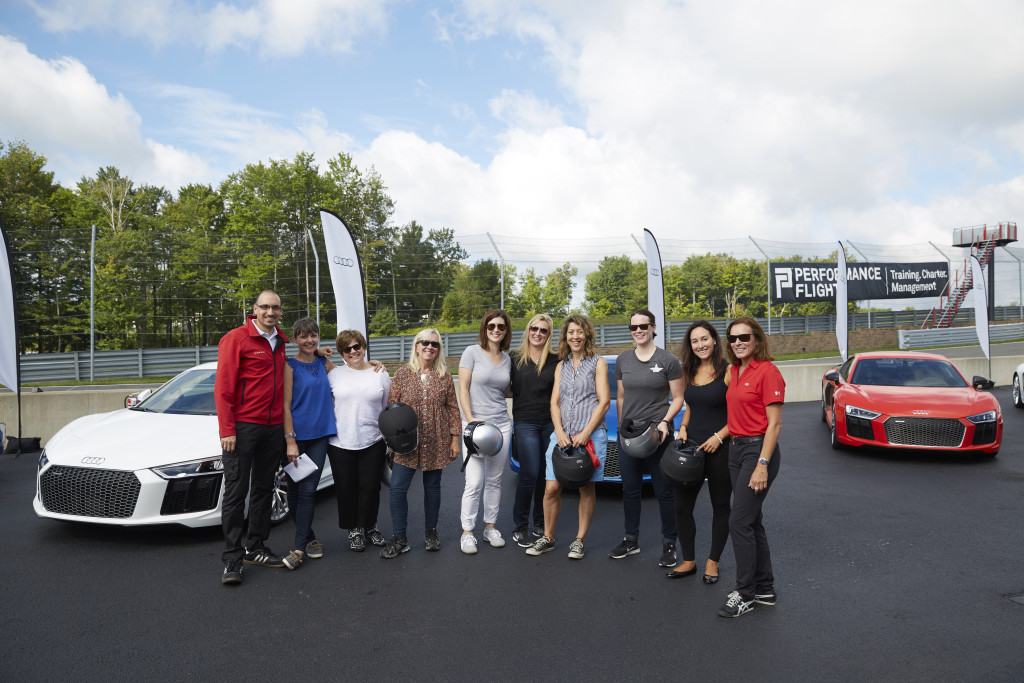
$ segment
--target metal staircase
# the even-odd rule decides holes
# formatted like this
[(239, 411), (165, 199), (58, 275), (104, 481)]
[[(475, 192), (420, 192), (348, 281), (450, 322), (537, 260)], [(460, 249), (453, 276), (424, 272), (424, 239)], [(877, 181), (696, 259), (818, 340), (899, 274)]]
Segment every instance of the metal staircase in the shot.
[(979, 226), (961, 229), (954, 233), (954, 246), (970, 247), (970, 255), (964, 259), (959, 269), (954, 272), (939, 298), (939, 305), (933, 310), (921, 328), (945, 328), (951, 325), (957, 312), (974, 284), (970, 256), (977, 256), (982, 267), (987, 269), (994, 258), (995, 248), (1016, 240), (1016, 223), (1000, 223), (995, 226)]

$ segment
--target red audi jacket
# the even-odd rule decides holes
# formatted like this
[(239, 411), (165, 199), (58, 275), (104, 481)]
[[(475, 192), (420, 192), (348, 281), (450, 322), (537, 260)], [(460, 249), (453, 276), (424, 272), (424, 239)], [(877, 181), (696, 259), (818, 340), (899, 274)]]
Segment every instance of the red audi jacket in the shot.
[(221, 340), (218, 347), (218, 362), (215, 384), (215, 399), (221, 437), (236, 435), (235, 422), (275, 425), (283, 424), (283, 377), (286, 354), (285, 345), (289, 340), (278, 330), (276, 341), (277, 347), (272, 351), (267, 340), (260, 336), (253, 322), (255, 316), (248, 316), (245, 324), (228, 332)]

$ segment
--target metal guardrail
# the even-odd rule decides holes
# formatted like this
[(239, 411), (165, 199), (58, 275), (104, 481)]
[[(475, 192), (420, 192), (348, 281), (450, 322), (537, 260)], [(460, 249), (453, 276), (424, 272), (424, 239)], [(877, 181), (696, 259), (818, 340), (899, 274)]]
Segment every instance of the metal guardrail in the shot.
[[(215, 361), (217, 357), (217, 346), (196, 346), (179, 348), (96, 351), (92, 377), (99, 379), (164, 376), (172, 375), (200, 363)], [(64, 353), (26, 354), (21, 355), (21, 375), (23, 383), (86, 380), (90, 378), (90, 354), (86, 351)], [(976, 339), (973, 327), (936, 330), (918, 330), (931, 311), (921, 310), (871, 312), (867, 313), (850, 314), (849, 329), (882, 328), (915, 328), (900, 332), (900, 348), (913, 348), (903, 346), (903, 334), (933, 333), (964, 334), (963, 343), (971, 343)], [(835, 315), (808, 315), (756, 320), (771, 334), (800, 334), (835, 330)], [(408, 359), (412, 351), (412, 336), (372, 337), (372, 358), (384, 361), (403, 361)], [(632, 342), (627, 324), (596, 326), (597, 344), (604, 347), (629, 346)], [(479, 337), (475, 332), (441, 334), (447, 356), (458, 356)], [(670, 321), (661, 327), (668, 343), (681, 342), (690, 321)], [(996, 307), (995, 320), (1024, 319), (1024, 310), (1019, 306)], [(965, 325), (973, 324), (973, 309), (966, 309), (958, 312), (954, 323)], [(728, 323), (726, 318), (711, 321), (720, 334), (724, 334)], [(921, 343), (930, 346), (962, 343), (929, 340)], [(522, 330), (513, 330), (513, 346), (517, 346)], [(992, 326), (992, 341), (1001, 341), (1005, 338), (995, 336), (997, 327), (1014, 326)], [(557, 345), (561, 331), (556, 327), (551, 340)], [(288, 355), (298, 352), (294, 343), (286, 347)]]
[[(898, 331), (900, 349), (914, 349), (956, 345), (970, 345), (978, 342), (977, 333), (975, 327), (968, 327), (909, 330), (902, 329)], [(995, 325), (989, 325), (989, 337), (991, 342), (1013, 341), (1024, 339), (1024, 323), (1011, 323), (1013, 324)]]

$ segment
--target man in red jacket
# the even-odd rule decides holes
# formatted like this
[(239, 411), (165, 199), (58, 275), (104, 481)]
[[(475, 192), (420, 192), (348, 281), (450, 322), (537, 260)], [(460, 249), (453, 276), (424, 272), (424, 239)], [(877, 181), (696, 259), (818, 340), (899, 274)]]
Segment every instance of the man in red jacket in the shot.
[[(245, 324), (226, 333), (219, 343), (215, 398), (223, 453), (224, 489), (222, 508), (222, 525), (226, 547), (222, 557), (224, 564), (222, 584), (241, 584), (243, 563), (277, 567), (284, 567), (284, 561), (264, 544), (269, 536), (272, 496), (275, 473), (285, 451), (285, 436), (283, 430), (283, 378), (287, 338), (275, 327), (282, 313), (281, 298), (271, 290), (261, 292)], [(248, 533), (243, 547), (243, 531), (247, 493), (249, 498)]]

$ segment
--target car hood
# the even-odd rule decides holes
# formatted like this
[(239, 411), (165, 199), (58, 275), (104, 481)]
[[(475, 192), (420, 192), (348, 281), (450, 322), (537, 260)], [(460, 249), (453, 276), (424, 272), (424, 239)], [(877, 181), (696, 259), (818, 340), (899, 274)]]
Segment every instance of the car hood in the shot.
[(913, 411), (929, 411), (929, 417), (964, 417), (999, 408), (995, 398), (989, 394), (978, 391), (970, 387), (958, 388), (874, 386), (872, 385), (844, 385), (841, 398), (842, 403), (892, 415), (911, 415)]
[[(213, 415), (187, 415), (145, 412), (127, 409), (121, 409), (113, 412), (86, 416), (69, 423), (50, 439), (45, 448), (48, 460), (54, 464), (102, 469), (134, 470), (221, 455), (217, 418)], [(82, 463), (82, 458), (93, 459), (92, 463)]]

